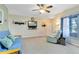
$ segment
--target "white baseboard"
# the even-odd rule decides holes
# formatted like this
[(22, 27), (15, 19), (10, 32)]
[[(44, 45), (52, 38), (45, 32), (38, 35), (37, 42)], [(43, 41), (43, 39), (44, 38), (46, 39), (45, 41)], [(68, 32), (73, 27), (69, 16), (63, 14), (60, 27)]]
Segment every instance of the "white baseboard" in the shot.
[(27, 36), (21, 38), (37, 38), (48, 37), (46, 36), (32, 36), (26, 37)]

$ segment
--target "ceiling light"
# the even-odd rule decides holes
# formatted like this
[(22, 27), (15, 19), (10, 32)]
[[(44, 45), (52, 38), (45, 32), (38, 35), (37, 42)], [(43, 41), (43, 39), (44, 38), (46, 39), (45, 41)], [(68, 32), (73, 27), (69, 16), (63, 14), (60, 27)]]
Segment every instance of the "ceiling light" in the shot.
[(42, 4), (38, 4), (36, 5), (40, 8), (31, 10), (34, 11), (39, 11), (41, 13), (50, 13), (50, 8), (54, 7), (52, 5)]
[(45, 10), (41, 9), (40, 10), (39, 9), (40, 13), (46, 13)]

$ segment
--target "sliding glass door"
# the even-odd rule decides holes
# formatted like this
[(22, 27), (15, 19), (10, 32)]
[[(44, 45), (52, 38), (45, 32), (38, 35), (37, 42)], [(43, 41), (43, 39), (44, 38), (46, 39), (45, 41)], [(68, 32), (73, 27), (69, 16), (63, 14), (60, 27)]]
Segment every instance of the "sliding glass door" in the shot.
[[(69, 16), (61, 18), (61, 30), (64, 38), (65, 37), (66, 38), (71, 37), (75, 37), (75, 38), (79, 37), (79, 15), (71, 15), (73, 16)], [(70, 41), (69, 39), (68, 41)]]
[(62, 19), (63, 24), (61, 25), (63, 26), (62, 29), (63, 37), (69, 37), (70, 35), (69, 24), (69, 17), (66, 17)]
[(78, 31), (78, 21), (77, 23), (78, 19), (77, 17), (79, 16), (71, 16), (70, 19), (70, 23), (69, 21), (70, 25), (70, 36), (75, 37), (79, 36), (77, 35)]

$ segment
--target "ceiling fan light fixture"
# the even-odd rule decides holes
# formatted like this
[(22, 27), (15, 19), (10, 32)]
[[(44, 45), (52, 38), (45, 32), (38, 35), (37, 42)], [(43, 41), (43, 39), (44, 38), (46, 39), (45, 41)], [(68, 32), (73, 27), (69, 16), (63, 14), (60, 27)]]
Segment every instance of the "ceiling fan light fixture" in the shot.
[(41, 12), (39, 13), (46, 13), (46, 11), (42, 9), (38, 10)]
[(40, 8), (39, 9), (35, 9), (31, 11), (39, 11), (40, 13), (41, 14), (46, 13), (50, 13), (50, 8), (54, 7), (52, 5), (44, 4), (38, 4), (36, 5)]

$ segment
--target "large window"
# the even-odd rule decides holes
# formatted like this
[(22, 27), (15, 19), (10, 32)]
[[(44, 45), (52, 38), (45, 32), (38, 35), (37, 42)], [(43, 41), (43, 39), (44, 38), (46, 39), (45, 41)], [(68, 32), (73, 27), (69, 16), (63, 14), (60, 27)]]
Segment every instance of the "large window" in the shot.
[(78, 27), (77, 24), (78, 26), (77, 21), (77, 16), (74, 16), (70, 18), (70, 35), (76, 37), (77, 37), (77, 34), (78, 30), (77, 32)]
[(77, 33), (77, 23), (76, 22), (77, 18), (73, 18), (71, 23), (72, 27), (71, 33), (72, 32), (73, 33)]

